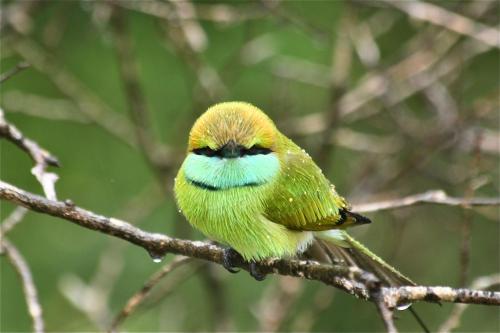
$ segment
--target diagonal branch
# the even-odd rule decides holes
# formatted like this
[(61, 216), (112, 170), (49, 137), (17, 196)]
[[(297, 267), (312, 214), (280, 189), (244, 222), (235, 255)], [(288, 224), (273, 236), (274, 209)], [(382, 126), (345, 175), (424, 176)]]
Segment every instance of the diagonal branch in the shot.
[(151, 291), (154, 286), (158, 284), (160, 280), (177, 268), (181, 266), (190, 262), (191, 258), (180, 256), (175, 258), (161, 269), (151, 276), (141, 289), (134, 294), (127, 302), (126, 304), (114, 319), (109, 329), (110, 332), (116, 332), (119, 325), (141, 304)]
[[(127, 241), (143, 248), (154, 258), (161, 258), (167, 253), (179, 254), (222, 264), (223, 260), (224, 249), (219, 246), (199, 241), (193, 241), (174, 238), (162, 234), (146, 232), (124, 221), (100, 215), (76, 206), (69, 201), (63, 202), (52, 200), (27, 192), (7, 183), (0, 181), (0, 199), (8, 201), (25, 207), (31, 210), (65, 219), (88, 229), (95, 230)], [(259, 263), (259, 270), (264, 274), (280, 274), (320, 281), (367, 300), (373, 300), (371, 290), (380, 283), (373, 274), (363, 271), (356, 267), (322, 264), (315, 262), (299, 260), (275, 259), (270, 259)], [(406, 287), (392, 288), (381, 287), (380, 291), (387, 307), (394, 308), (399, 304), (417, 301), (467, 303), (493, 305), (500, 305), (500, 292), (494, 292), (464, 289), (455, 289), (448, 287), (426, 287), (422, 286)], [(238, 267), (249, 271), (249, 264), (241, 258), (234, 263)]]
[(14, 245), (13, 245), (6, 239), (2, 237), (0, 245), (0, 253), (5, 254), (20, 277), (22, 282), (24, 292), (28, 310), (33, 322), (33, 331), (38, 333), (44, 332), (44, 322), (42, 316), (42, 309), (39, 302), (36, 288), (34, 284), (31, 272), (25, 260)]
[(465, 35), (493, 47), (500, 48), (500, 41), (499, 36), (500, 32), (496, 29), (488, 26), (464, 16), (450, 11), (429, 2), (417, 1), (395, 1), (383, 0), (381, 1), (395, 7), (404, 12), (411, 17), (419, 20), (426, 21), (452, 31), (459, 34)]
[(30, 64), (24, 61), (23, 61), (21, 62), (20, 62), (13, 68), (9, 70), (4, 73), (0, 74), (0, 83), (2, 83), (6, 81), (12, 77), (13, 76), (24, 70), (30, 67)]
[(24, 207), (20, 206), (19, 206), (11, 212), (4, 220), (1, 224), (0, 227), (0, 238), (4, 236), (18, 224), (21, 222), (28, 211), (28, 209)]
[(35, 165), (31, 170), (32, 174), (35, 176), (42, 186), (45, 194), (49, 199), (56, 199), (55, 183), (59, 177), (54, 173), (46, 172), (46, 169), (50, 166), (60, 166), (58, 159), (49, 152), (41, 147), (35, 142), (25, 137), (16, 127), (5, 120), (3, 109), (0, 109), (0, 138), (5, 138), (10, 141), (29, 154)]

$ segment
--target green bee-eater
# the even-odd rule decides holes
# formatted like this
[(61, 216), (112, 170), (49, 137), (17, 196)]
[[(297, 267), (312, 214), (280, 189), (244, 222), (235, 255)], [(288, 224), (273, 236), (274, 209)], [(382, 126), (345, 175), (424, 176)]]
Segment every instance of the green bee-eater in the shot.
[[(195, 123), (190, 133), (187, 155), (178, 173), (175, 183), (175, 194), (179, 207), (190, 223), (211, 239), (230, 246), (251, 263), (271, 257), (292, 257), (301, 254), (316, 243), (328, 252), (327, 258), (338, 260), (370, 270), (385, 282), (392, 285), (410, 285), (414, 283), (376, 256), (344, 231), (347, 227), (368, 223), (369, 219), (350, 211), (345, 199), (339, 195), (308, 154), (278, 130), (272, 120), (259, 109), (251, 104), (239, 102), (227, 102), (210, 107)], [(255, 278), (259, 277), (258, 272), (252, 272)]]

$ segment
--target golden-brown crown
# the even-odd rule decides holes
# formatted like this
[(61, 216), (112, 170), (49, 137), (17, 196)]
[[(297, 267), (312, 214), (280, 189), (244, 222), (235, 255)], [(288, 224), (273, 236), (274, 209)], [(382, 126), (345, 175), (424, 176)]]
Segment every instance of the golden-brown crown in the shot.
[(239, 145), (249, 148), (255, 145), (265, 148), (271, 149), (275, 146), (277, 134), (277, 130), (272, 120), (259, 109), (251, 104), (242, 102), (224, 102), (211, 107), (203, 114), (198, 118), (190, 132), (188, 148), (189, 151), (196, 149), (207, 147), (216, 150), (226, 145), (231, 140)]

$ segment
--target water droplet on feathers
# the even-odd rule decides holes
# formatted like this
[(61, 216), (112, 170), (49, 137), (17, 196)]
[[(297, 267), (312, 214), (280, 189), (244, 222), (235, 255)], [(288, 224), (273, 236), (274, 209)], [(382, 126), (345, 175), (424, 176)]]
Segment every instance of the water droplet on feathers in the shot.
[(289, 200), (289, 202), (293, 202), (293, 198), (290, 197)]

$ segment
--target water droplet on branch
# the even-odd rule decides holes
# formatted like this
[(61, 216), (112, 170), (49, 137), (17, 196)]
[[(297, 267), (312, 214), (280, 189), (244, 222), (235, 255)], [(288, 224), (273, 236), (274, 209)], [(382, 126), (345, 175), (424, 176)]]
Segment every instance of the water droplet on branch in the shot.
[(153, 251), (148, 251), (149, 254), (153, 261), (154, 262), (156, 263), (160, 263), (163, 259), (165, 256), (166, 255), (162, 253), (158, 253)]

